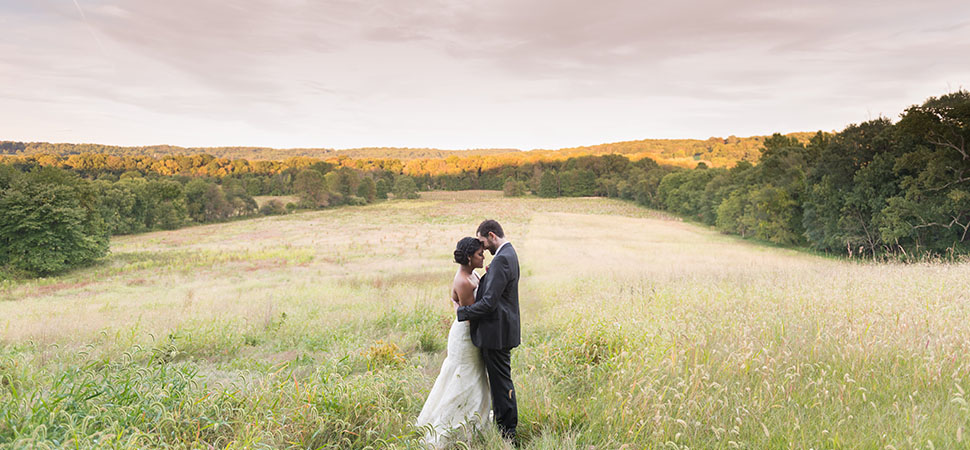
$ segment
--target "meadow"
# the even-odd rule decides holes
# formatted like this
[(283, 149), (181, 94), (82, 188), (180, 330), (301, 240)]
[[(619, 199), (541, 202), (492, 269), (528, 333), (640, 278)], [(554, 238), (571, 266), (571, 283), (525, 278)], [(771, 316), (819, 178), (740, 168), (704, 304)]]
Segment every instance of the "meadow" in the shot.
[[(641, 449), (883, 449), (968, 447), (970, 428), (970, 263), (889, 264), (836, 259), (744, 241), (624, 202), (604, 198), (510, 199), (493, 192), (434, 192), (412, 201), (395, 201), (112, 238), (110, 257), (97, 265), (52, 278), (0, 283), (0, 448), (418, 448), (421, 430), (412, 426), (445, 356), (445, 338), (453, 316), (447, 293), (456, 267), (450, 258), (456, 242), (486, 218), (499, 219), (520, 256), (523, 343), (512, 352), (523, 449)], [(461, 437), (453, 448), (508, 448), (491, 429)]]

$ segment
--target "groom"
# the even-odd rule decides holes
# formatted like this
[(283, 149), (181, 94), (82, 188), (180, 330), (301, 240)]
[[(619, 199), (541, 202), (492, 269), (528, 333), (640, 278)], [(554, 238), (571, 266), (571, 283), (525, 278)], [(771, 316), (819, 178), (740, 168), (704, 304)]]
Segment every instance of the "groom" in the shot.
[(483, 243), (485, 248), (494, 256), (480, 283), (475, 303), (457, 308), (457, 321), (469, 320), (472, 341), (481, 351), (490, 384), (494, 417), (498, 427), (504, 437), (515, 441), (517, 421), (517, 409), (514, 388), (511, 375), (510, 350), (520, 344), (519, 304), (518, 295), (519, 267), (517, 255), (511, 244), (505, 238), (501, 225), (496, 220), (486, 220), (480, 224), (477, 230), (477, 236)]

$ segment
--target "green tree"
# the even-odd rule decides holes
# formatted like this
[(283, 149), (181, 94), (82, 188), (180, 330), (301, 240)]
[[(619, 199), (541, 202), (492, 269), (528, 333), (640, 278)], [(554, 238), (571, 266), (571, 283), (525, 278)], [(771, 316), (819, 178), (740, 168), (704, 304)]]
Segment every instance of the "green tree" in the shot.
[(538, 193), (539, 197), (550, 198), (558, 197), (560, 194), (558, 177), (555, 171), (547, 170), (542, 173), (539, 184)]
[(748, 194), (746, 190), (737, 189), (731, 192), (717, 207), (716, 220), (715, 224), (718, 230), (722, 232), (740, 235), (742, 237), (746, 237), (750, 234), (747, 221), (744, 220), (745, 210), (748, 204)]
[(142, 194), (147, 200), (149, 206), (146, 211), (145, 224), (148, 229), (162, 229), (169, 230), (181, 227), (187, 218), (183, 188), (182, 184), (176, 181), (159, 179), (150, 181), (143, 185), (144, 189)]
[(324, 175), (325, 188), (329, 193), (329, 206), (335, 206), (344, 204), (344, 200), (345, 196), (342, 192), (341, 178), (339, 173), (335, 171), (331, 171)]
[[(875, 215), (885, 207), (885, 200), (896, 188), (895, 176), (891, 175), (886, 179), (886, 163), (892, 163), (898, 155), (898, 148), (894, 142), (894, 127), (888, 119), (878, 119), (847, 127), (832, 137), (823, 145), (814, 140), (808, 148), (816, 148), (818, 155), (807, 154), (817, 162), (807, 170), (803, 195), (800, 200), (804, 233), (810, 246), (819, 250), (853, 254), (861, 248), (872, 254), (883, 247), (884, 242), (881, 238), (873, 221)], [(875, 160), (875, 166), (868, 168), (868, 173), (859, 174), (860, 170), (872, 165)], [(882, 179), (877, 187), (872, 185), (875, 179)], [(877, 197), (873, 195), (876, 191), (884, 192)], [(877, 161), (877, 155), (884, 155)]]
[(893, 172), (898, 177), (900, 191), (889, 197), (879, 216), (880, 235), (887, 243), (900, 248), (909, 247), (909, 253), (929, 252), (935, 254), (970, 251), (970, 144), (970, 91), (958, 92), (928, 99), (923, 105), (909, 107), (898, 124), (898, 139), (904, 152), (895, 162)]
[(365, 199), (369, 203), (374, 202), (377, 197), (377, 187), (375, 181), (370, 177), (364, 177), (361, 181), (359, 187), (357, 191), (357, 196)]
[(420, 197), (419, 193), (417, 191), (417, 187), (414, 181), (410, 176), (402, 175), (395, 180), (393, 192), (396, 199), (416, 199)]
[(144, 230), (144, 221), (140, 220), (136, 212), (137, 197), (130, 184), (126, 182), (108, 182), (99, 180), (95, 184), (100, 199), (98, 208), (107, 230), (110, 235), (135, 233)]
[(792, 229), (791, 224), (794, 220), (797, 211), (796, 204), (785, 189), (766, 184), (759, 187), (749, 193), (749, 200), (742, 218), (744, 228), (752, 230), (754, 237), (776, 243), (790, 245), (799, 243), (802, 236)]
[(269, 195), (279, 196), (293, 193), (293, 185), (294, 174), (290, 172), (285, 172), (274, 175), (269, 179), (267, 188)]
[(96, 191), (90, 184), (60, 169), (41, 168), (12, 180), (9, 186), (0, 192), (0, 254), (0, 263), (36, 275), (46, 275), (56, 273), (88, 263), (108, 253), (108, 234), (98, 209)]
[(0, 164), (0, 191), (8, 188), (21, 176), (21, 172), (11, 165), (4, 164)]
[(706, 169), (694, 170), (684, 170), (671, 173), (663, 177), (657, 189), (657, 194), (661, 203), (669, 211), (689, 217), (695, 220), (704, 221), (704, 211), (708, 210), (705, 190), (708, 182), (721, 173), (717, 171)]
[(184, 190), (186, 201), (187, 216), (196, 223), (204, 223), (207, 221), (206, 212), (206, 202), (205, 204), (206, 193), (212, 183), (200, 178), (196, 178), (187, 183)]
[(334, 166), (333, 164), (328, 162), (322, 161), (318, 161), (308, 166), (309, 169), (315, 170), (320, 173), (324, 175), (328, 173), (333, 170)]
[(231, 216), (234, 208), (226, 196), (222, 188), (218, 185), (214, 183), (208, 183), (202, 197), (203, 215), (205, 222), (213, 222), (225, 220)]
[(512, 177), (508, 177), (505, 182), (503, 186), (503, 192), (506, 197), (516, 197), (525, 195), (528, 189), (527, 185), (523, 182), (518, 181)]
[(223, 180), (222, 189), (225, 195), (226, 200), (231, 206), (231, 216), (244, 216), (257, 213), (258, 209), (258, 204), (247, 192), (243, 181), (230, 178)]
[(375, 185), (376, 199), (387, 200), (389, 191), (390, 191), (389, 184), (384, 178), (379, 178), (381, 179), (376, 180)]
[(293, 186), (294, 193), (298, 196), (303, 207), (314, 208), (319, 208), (328, 206), (330, 197), (325, 178), (320, 172), (310, 169), (303, 169), (296, 176)]
[(338, 189), (331, 189), (331, 191), (340, 193), (345, 196), (357, 195), (361, 181), (361, 177), (358, 171), (355, 170), (348, 167), (343, 167), (337, 170), (339, 177), (339, 185)]
[(591, 196), (595, 193), (596, 183), (595, 173), (591, 170), (585, 169), (574, 169), (565, 171), (560, 174), (560, 180), (561, 192), (563, 196)]

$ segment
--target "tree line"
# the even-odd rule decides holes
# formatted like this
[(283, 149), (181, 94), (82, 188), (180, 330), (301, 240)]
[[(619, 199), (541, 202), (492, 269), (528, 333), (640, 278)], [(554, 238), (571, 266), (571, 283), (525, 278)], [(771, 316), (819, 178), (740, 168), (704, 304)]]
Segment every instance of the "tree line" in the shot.
[[(220, 158), (211, 155), (125, 156), (85, 153), (64, 156), (53, 154), (0, 156), (0, 265), (39, 274), (52, 273), (100, 257), (107, 248), (107, 235), (132, 233), (267, 214), (280, 214), (294, 209), (366, 204), (389, 197), (414, 198), (419, 190), (499, 189), (512, 196), (530, 193), (541, 197), (594, 196), (622, 198), (647, 207), (665, 210), (739, 236), (848, 256), (916, 258), (967, 254), (970, 244), (970, 94), (960, 90), (908, 108), (896, 123), (884, 118), (851, 125), (836, 133), (817, 132), (811, 137), (775, 134), (763, 140), (756, 161), (739, 161), (731, 168), (710, 167), (703, 161), (691, 169), (623, 154), (531, 156), (528, 160), (495, 155), (413, 160), (291, 157), (278, 162)], [(287, 205), (270, 202), (258, 211), (253, 195), (296, 196), (298, 200)], [(39, 248), (57, 249), (61, 257), (27, 255)], [(69, 235), (74, 247), (64, 243)]]
[(715, 226), (722, 231), (788, 245), (807, 245), (816, 250), (845, 255), (892, 256), (910, 259), (928, 255), (943, 256), (967, 253), (970, 248), (970, 160), (966, 141), (970, 140), (970, 93), (961, 91), (928, 100), (905, 111), (897, 123), (882, 118), (847, 127), (831, 136), (819, 132), (806, 146), (778, 134), (767, 141), (757, 165), (741, 163), (731, 169), (704, 169), (680, 172), (666, 177), (658, 187), (658, 197), (664, 208)]
[[(80, 170), (54, 165), (48, 166), (29, 159), (0, 163), (0, 275), (20, 274), (24, 276), (48, 275), (92, 262), (107, 254), (109, 236), (177, 228), (261, 215), (285, 214), (296, 209), (317, 209), (348, 205), (364, 205), (388, 197), (389, 193), (399, 198), (417, 198), (417, 185), (409, 176), (394, 176), (389, 172), (365, 172), (320, 161), (300, 169), (292, 168), (276, 174), (215, 177), (168, 175), (130, 170), (118, 174), (108, 169), (87, 168)], [(296, 197), (296, 201), (285, 204), (274, 198), (259, 208), (253, 195), (270, 194)]]
[(665, 210), (714, 227), (723, 232), (785, 245), (802, 246), (838, 255), (914, 259), (965, 254), (970, 250), (970, 105), (970, 93), (960, 90), (908, 108), (896, 124), (884, 117), (848, 126), (838, 133), (816, 133), (807, 143), (778, 133), (765, 140), (756, 165), (742, 160), (731, 168), (709, 168), (703, 163), (690, 170), (658, 165), (647, 159), (631, 162), (620, 156), (573, 158), (560, 165), (550, 165), (528, 177), (532, 191), (543, 197), (597, 195), (625, 198), (650, 207)]

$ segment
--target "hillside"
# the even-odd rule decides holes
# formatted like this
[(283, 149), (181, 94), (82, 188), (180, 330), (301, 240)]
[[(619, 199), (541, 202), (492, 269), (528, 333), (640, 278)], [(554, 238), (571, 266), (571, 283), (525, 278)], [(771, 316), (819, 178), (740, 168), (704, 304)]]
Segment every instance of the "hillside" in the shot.
[(165, 145), (139, 146), (129, 147), (94, 144), (0, 141), (0, 155), (29, 155), (49, 154), (62, 156), (86, 153), (119, 156), (143, 156), (160, 157), (170, 155), (184, 155), (207, 154), (218, 158), (258, 160), (282, 160), (293, 157), (309, 157), (321, 159), (335, 158), (340, 156), (357, 159), (398, 159), (403, 160), (435, 158), (479, 156), (512, 153), (520, 150), (511, 149), (444, 150), (425, 148), (362, 148), (338, 150), (326, 148), (302, 148), (280, 149), (264, 147), (184, 147)]
[[(447, 150), (428, 148), (360, 148), (339, 150), (326, 148), (304, 148), (280, 149), (261, 147), (183, 147), (164, 145), (129, 147), (87, 144), (0, 141), (0, 155), (19, 155), (26, 156), (48, 154), (64, 156), (85, 153), (103, 154), (117, 156), (152, 156), (208, 154), (217, 158), (257, 160), (282, 160), (293, 157), (310, 157), (324, 159), (344, 157), (352, 159), (395, 159), (403, 161), (443, 159), (451, 157), (502, 156), (508, 159), (533, 159), (542, 158), (561, 159), (572, 156), (609, 154), (613, 153), (626, 155), (634, 159), (649, 157), (663, 163), (687, 166), (692, 166), (701, 161), (715, 167), (729, 167), (741, 160), (753, 162), (757, 160), (765, 136), (739, 137), (731, 136), (726, 138), (714, 137), (705, 140), (691, 139), (648, 139), (552, 150), (540, 149), (525, 151), (517, 149), (493, 149)], [(801, 132), (787, 134), (805, 142), (815, 133)]]

